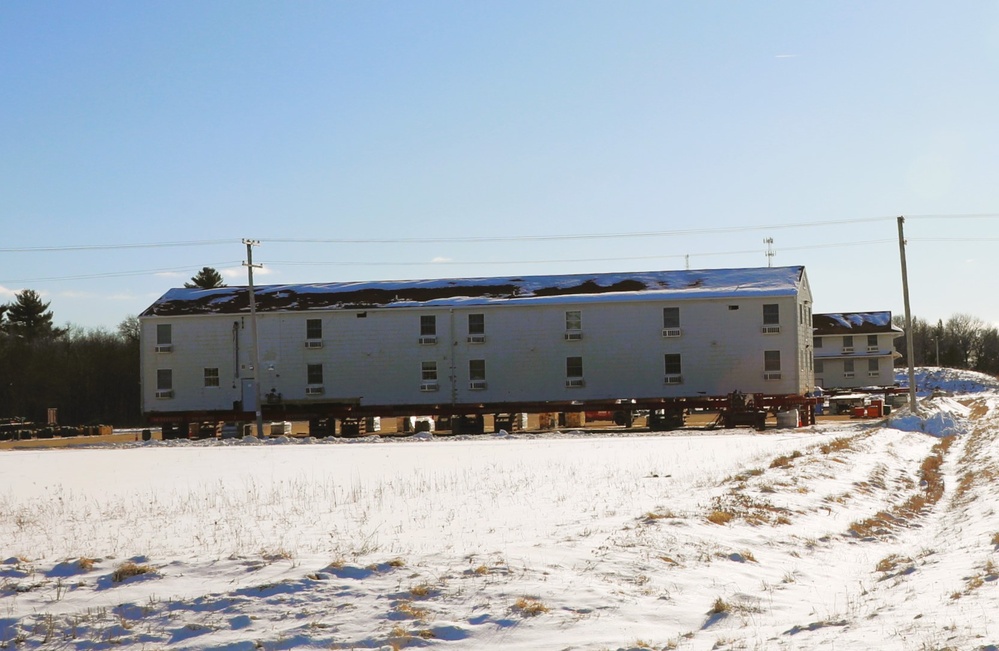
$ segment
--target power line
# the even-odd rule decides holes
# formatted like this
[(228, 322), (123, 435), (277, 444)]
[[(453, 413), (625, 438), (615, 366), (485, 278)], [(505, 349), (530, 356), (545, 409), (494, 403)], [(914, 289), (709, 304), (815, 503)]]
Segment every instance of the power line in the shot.
[(87, 251), (152, 248), (165, 248), (199, 246), (226, 245), (241, 243), (239, 239), (227, 239), (225, 240), (209, 240), (124, 244), (102, 244), (30, 247), (6, 247), (0, 248), (0, 253), (27, 253)]

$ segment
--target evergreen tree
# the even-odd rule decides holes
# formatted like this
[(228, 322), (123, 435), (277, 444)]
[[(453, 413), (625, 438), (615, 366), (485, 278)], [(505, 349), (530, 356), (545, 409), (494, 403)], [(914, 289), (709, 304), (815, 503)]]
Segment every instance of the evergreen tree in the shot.
[(205, 267), (191, 278), (191, 282), (185, 283), (184, 288), (193, 288), (210, 289), (224, 287), (226, 286), (220, 273), (212, 267)]
[(28, 341), (60, 337), (66, 334), (67, 330), (54, 327), (52, 323), (53, 314), (49, 309), (49, 303), (42, 301), (40, 295), (33, 290), (26, 289), (14, 295), (16, 300), (6, 306), (6, 320), (2, 324), (3, 331), (15, 337)]

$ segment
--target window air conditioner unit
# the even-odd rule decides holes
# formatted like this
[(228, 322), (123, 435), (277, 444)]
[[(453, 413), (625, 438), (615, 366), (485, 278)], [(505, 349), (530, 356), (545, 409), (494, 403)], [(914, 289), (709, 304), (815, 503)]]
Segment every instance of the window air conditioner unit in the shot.
[(158, 353), (168, 353), (172, 352), (172, 348), (173, 348), (172, 344), (157, 344), (155, 350)]
[(156, 399), (172, 399), (174, 395), (173, 390), (156, 390)]
[(583, 333), (580, 331), (576, 331), (574, 332), (566, 332), (564, 335), (564, 340), (569, 341), (577, 341), (583, 339)]
[(879, 347), (877, 346), (868, 346), (867, 348), (867, 352), (870, 353), (875, 353), (879, 351)]
[(780, 334), (780, 325), (763, 325), (760, 331), (764, 334)]
[(764, 380), (780, 380), (782, 376), (781, 372), (764, 372)]
[(680, 328), (664, 328), (662, 331), (662, 337), (679, 337), (683, 334)]
[(323, 347), (323, 341), (319, 339), (315, 339), (311, 340), (305, 340), (305, 348), (310, 349), (318, 349)]
[(324, 395), (324, 386), (310, 386), (306, 388), (306, 392), (305, 390), (306, 395)]
[(468, 343), (485, 343), (486, 339), (484, 334), (480, 334), (478, 335), (470, 335), (466, 338)]
[(853, 378), (855, 377), (855, 373), (853, 372), (844, 372), (843, 377), (846, 378)]
[(420, 392), (435, 392), (439, 390), (439, 384), (436, 382), (423, 382), (420, 386)]
[(579, 388), (585, 386), (585, 382), (583, 378), (571, 378), (566, 380), (565, 385), (568, 388)]
[(868, 373), (868, 377), (879, 377), (880, 373), (879, 371), (869, 371)]
[(666, 375), (665, 378), (665, 384), (670, 385), (682, 384), (682, 375)]
[(852, 354), (854, 351), (854, 347), (850, 346), (843, 346), (841, 352), (844, 354)]
[(419, 339), (419, 345), (435, 345), (437, 342), (437, 336), (421, 336)]
[(470, 381), (469, 386), (469, 390), (484, 390), (487, 386), (486, 381), (482, 380), (477, 380), (473, 381)]

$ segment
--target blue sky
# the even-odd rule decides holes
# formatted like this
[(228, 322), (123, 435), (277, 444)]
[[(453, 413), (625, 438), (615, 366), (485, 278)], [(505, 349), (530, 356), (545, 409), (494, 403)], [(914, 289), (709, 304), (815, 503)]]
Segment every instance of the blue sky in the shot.
[(774, 238), (774, 265), (806, 265), (818, 311), (903, 310), (895, 215), (905, 215), (913, 314), (933, 321), (962, 311), (999, 324), (999, 304), (990, 288), (999, 276), (999, 119), (999, 4), (992, 2), (760, 2), (43, 2), (14, 0), (0, 3), (0, 221), (0, 303), (27, 287), (43, 294), (60, 324), (112, 328), (207, 265), (225, 272), (229, 284), (245, 284), (243, 237), (262, 241), (254, 250), (258, 284), (698, 268), (767, 266), (765, 238)]

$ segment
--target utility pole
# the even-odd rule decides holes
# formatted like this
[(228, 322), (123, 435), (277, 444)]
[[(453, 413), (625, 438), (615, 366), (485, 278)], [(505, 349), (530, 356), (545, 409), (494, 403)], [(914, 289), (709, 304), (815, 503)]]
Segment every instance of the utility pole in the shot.
[(908, 365), (909, 396), (910, 410), (914, 415), (919, 416), (919, 411), (916, 399), (916, 388), (914, 368), (914, 348), (907, 274), (904, 232), (903, 233), (904, 216), (899, 216), (897, 220), (901, 267), (903, 294), (905, 314), (906, 346)]
[(261, 369), (259, 361), (259, 344), (253, 274), (253, 269), (263, 267), (259, 264), (254, 265), (252, 259), (252, 247), (258, 245), (260, 241), (243, 238), (242, 242), (247, 246), (247, 260), (243, 263), (248, 269), (248, 285), (251, 322), (253, 377), (255, 400), (256, 430), (258, 438), (263, 438), (263, 424), (260, 385), (260, 377)]
[(768, 268), (772, 267), (772, 262), (773, 258), (776, 254), (776, 252), (773, 248), (773, 243), (774, 241), (772, 237), (766, 238), (762, 241), (767, 245), (767, 249), (765, 253), (768, 263)]

